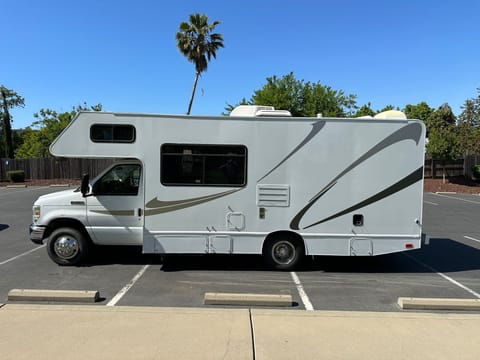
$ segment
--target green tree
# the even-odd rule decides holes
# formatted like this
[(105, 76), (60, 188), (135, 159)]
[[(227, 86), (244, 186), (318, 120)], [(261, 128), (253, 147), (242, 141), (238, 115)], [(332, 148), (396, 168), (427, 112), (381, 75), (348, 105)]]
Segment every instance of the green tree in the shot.
[(480, 151), (480, 131), (478, 127), (480, 116), (480, 105), (480, 96), (475, 99), (467, 99), (461, 107), (462, 111), (458, 118), (457, 132), (458, 132), (460, 147), (463, 153), (466, 155), (477, 153)]
[(461, 153), (461, 149), (459, 145), (458, 136), (453, 125), (447, 125), (449, 126), (433, 128), (430, 131), (426, 148), (427, 154), (434, 160), (440, 161), (442, 165), (444, 176), (445, 174), (445, 166), (446, 162), (456, 159)]
[[(318, 82), (314, 83), (296, 79), (293, 72), (281, 77), (274, 76), (266, 78), (266, 83), (261, 89), (255, 90), (253, 96), (247, 101), (244, 97), (239, 104), (265, 105), (274, 107), (277, 109), (288, 110), (293, 116), (306, 117), (313, 117), (319, 114), (328, 117), (343, 117), (351, 113), (356, 106), (356, 95), (351, 94), (347, 94), (342, 90), (335, 90), (331, 87), (322, 85)], [(229, 104), (224, 108), (228, 112), (233, 110), (234, 106)]]
[(334, 90), (332, 87), (323, 85), (319, 82), (314, 83), (306, 82), (303, 87), (302, 93), (303, 95), (303, 114), (300, 116), (316, 116), (317, 114), (321, 114), (326, 117), (343, 117), (350, 116), (356, 108), (356, 95), (352, 94), (347, 94), (342, 90)]
[(478, 118), (480, 114), (477, 111), (475, 101), (472, 99), (467, 99), (461, 107), (462, 111), (458, 118), (460, 124), (461, 123), (465, 123), (473, 126), (477, 126), (478, 124)]
[(0, 118), (2, 119), (0, 129), (0, 133), (2, 133), (3, 143), (3, 151), (0, 155), (3, 155), (8, 158), (14, 158), (14, 146), (11, 126), (12, 118), (10, 114), (9, 109), (19, 106), (24, 107), (24, 98), (18, 95), (15, 91), (8, 89), (2, 85), (0, 85)]
[(448, 104), (443, 104), (435, 111), (431, 113), (425, 121), (427, 129), (428, 141), (426, 148), (427, 154), (434, 160), (439, 161), (442, 165), (444, 177), (446, 175), (445, 166), (446, 162), (456, 159), (462, 152), (462, 149), (459, 140), (458, 128), (456, 126), (456, 118)]
[(102, 105), (98, 104), (93, 106), (89, 106), (85, 103), (75, 107), (69, 112), (57, 113), (56, 111), (49, 109), (42, 109), (33, 115), (37, 120), (32, 123), (31, 127), (26, 128), (23, 133), (23, 144), (19, 146), (16, 152), (17, 157), (22, 158), (50, 157), (49, 146), (61, 132), (68, 125), (78, 112), (83, 111), (102, 111)]
[(425, 121), (428, 133), (434, 129), (438, 129), (447, 128), (456, 124), (456, 118), (450, 106), (446, 103), (440, 106), (437, 110), (431, 113)]
[(361, 106), (353, 115), (353, 117), (373, 116), (375, 115), (375, 111), (371, 108), (371, 104), (369, 101), (368, 103)]
[(427, 120), (434, 111), (434, 109), (429, 106), (426, 102), (421, 102), (415, 105), (409, 104), (407, 104), (403, 110), (403, 111), (408, 119), (417, 119), (422, 121), (426, 124)]
[(473, 125), (477, 126), (480, 125), (480, 87), (478, 88), (477, 89), (477, 97), (473, 99), (472, 98), (474, 105), (474, 111), (476, 115), (476, 123)]
[(220, 47), (224, 48), (222, 35), (218, 33), (213, 33), (216, 26), (220, 24), (220, 21), (214, 21), (209, 24), (207, 16), (199, 13), (188, 16), (190, 23), (186, 22), (180, 23), (179, 30), (176, 34), (177, 47), (187, 60), (195, 65), (195, 77), (187, 112), (188, 116), (190, 113), (194, 97), (199, 76), (202, 72), (206, 71), (211, 57), (216, 58), (216, 53)]
[(278, 109), (289, 110), (293, 116), (303, 116), (305, 108), (304, 100), (307, 96), (303, 90), (304, 86), (303, 80), (296, 80), (292, 72), (280, 78), (273, 76), (266, 79), (266, 83), (260, 90), (255, 90), (250, 102), (256, 105), (264, 105), (273, 106)]
[(397, 107), (396, 109), (393, 105), (389, 104), (390, 105), (387, 105), (376, 113), (379, 113), (392, 110), (401, 110)]

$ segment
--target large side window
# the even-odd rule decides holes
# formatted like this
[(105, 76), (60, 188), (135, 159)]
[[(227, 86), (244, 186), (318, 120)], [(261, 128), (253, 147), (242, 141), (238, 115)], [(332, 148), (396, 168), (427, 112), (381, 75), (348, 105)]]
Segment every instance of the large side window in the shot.
[(172, 186), (178, 185), (191, 186), (221, 186), (240, 187), (246, 185), (247, 155), (247, 148), (242, 145), (203, 145), (181, 144), (164, 144), (161, 148), (161, 181), (163, 185)]
[(140, 182), (141, 170), (141, 166), (137, 164), (122, 164), (114, 167), (106, 173), (94, 184), (93, 191), (96, 196), (103, 195), (137, 195)]
[(93, 142), (120, 143), (131, 143), (135, 142), (135, 128), (133, 125), (113, 124), (93, 124), (90, 129), (90, 137)]

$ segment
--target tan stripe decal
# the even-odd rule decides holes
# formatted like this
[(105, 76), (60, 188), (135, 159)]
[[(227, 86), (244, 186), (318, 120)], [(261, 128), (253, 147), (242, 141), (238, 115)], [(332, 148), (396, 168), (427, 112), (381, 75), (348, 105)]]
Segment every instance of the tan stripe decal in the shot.
[(235, 189), (219, 193), (195, 198), (172, 201), (161, 201), (156, 198), (149, 201), (146, 205), (145, 215), (147, 216), (160, 214), (163, 213), (175, 211), (186, 208), (198, 205), (220, 198), (234, 193), (243, 189)]
[(135, 211), (133, 210), (114, 210), (110, 211), (106, 210), (91, 210), (91, 212), (101, 214), (117, 216), (133, 216), (135, 215)]

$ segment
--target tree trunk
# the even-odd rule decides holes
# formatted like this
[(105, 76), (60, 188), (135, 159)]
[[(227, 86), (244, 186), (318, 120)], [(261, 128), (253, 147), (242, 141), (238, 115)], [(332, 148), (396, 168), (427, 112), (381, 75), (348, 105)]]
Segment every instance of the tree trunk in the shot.
[(193, 85), (192, 92), (190, 100), (188, 107), (187, 113), (185, 114), (190, 115), (190, 113), (194, 97), (198, 80), (200, 73), (198, 72), (196, 72), (194, 83)]
[(10, 114), (9, 113), (7, 104), (6, 95), (3, 89), (1, 91), (1, 95), (4, 111), (3, 121), (4, 125), (5, 137), (5, 149), (7, 158), (13, 159), (14, 157), (14, 152), (12, 139), (11, 122)]

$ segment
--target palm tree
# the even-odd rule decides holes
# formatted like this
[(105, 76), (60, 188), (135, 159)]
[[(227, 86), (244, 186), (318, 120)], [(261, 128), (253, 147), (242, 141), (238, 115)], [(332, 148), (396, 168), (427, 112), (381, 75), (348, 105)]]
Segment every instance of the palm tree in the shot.
[(179, 30), (176, 35), (177, 46), (181, 53), (186, 57), (188, 61), (195, 64), (195, 78), (191, 96), (187, 112), (189, 116), (193, 101), (198, 79), (201, 73), (207, 70), (208, 64), (212, 57), (216, 59), (216, 52), (220, 47), (224, 47), (222, 34), (216, 33), (212, 33), (216, 25), (220, 24), (220, 21), (214, 21), (208, 25), (208, 18), (205, 14), (189, 14), (189, 19), (190, 23), (186, 22), (182, 22), (179, 26)]

